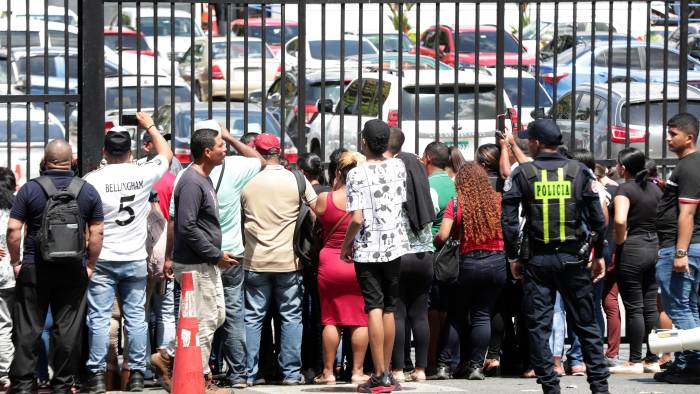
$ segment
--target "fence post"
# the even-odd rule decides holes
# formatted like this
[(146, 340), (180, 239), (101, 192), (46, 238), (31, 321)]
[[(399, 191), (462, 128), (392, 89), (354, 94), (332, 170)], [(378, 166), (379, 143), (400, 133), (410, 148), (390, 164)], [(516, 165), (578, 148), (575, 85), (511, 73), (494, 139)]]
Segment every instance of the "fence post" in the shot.
[[(496, 114), (503, 114), (505, 111), (503, 100), (504, 88), (504, 69), (505, 65), (504, 61), (504, 57), (505, 23), (505, 0), (498, 0), (497, 5), (497, 20), (496, 25), (497, 25), (496, 72), (496, 92), (497, 96), (496, 105)], [(476, 72), (481, 68), (477, 65)]]
[(679, 27), (680, 27), (680, 45), (679, 49), (680, 53), (679, 72), (679, 105), (678, 112), (686, 112), (687, 108), (687, 82), (688, 60), (688, 22), (689, 4), (688, 0), (681, 0), (681, 7)]
[(104, 39), (103, 35), (104, 23), (104, 4), (102, 0), (79, 0), (79, 29), (78, 44), (79, 48), (78, 65), (78, 91), (80, 98), (78, 105), (78, 158), (80, 166), (80, 174), (83, 175), (98, 166), (102, 156), (102, 151), (105, 108), (104, 77)]

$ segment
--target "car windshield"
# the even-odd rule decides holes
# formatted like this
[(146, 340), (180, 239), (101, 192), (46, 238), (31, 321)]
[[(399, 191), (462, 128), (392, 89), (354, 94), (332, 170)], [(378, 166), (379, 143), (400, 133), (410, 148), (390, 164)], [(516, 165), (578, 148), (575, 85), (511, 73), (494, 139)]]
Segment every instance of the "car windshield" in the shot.
[[(172, 24), (169, 16), (159, 16), (157, 20), (157, 32), (153, 17), (141, 17), (141, 23), (140, 30), (146, 37), (163, 36), (170, 36), (172, 31), (176, 37), (190, 37), (192, 33), (192, 23), (190, 18), (180, 17), (175, 17)], [(194, 37), (202, 36), (201, 31), (195, 27), (194, 32)]]
[[(395, 52), (399, 51), (399, 34), (383, 34), (383, 47), (384, 51)], [(413, 46), (413, 44), (407, 36), (401, 34), (402, 40), (402, 47), (401, 49), (405, 52), (410, 50)], [(380, 47), (380, 36), (381, 35), (377, 34), (363, 36), (366, 38), (378, 48)]]
[[(628, 116), (630, 125), (646, 125), (646, 102), (642, 102), (623, 105), (621, 112), (622, 123), (626, 125)], [(664, 124), (663, 113), (663, 101), (655, 101), (649, 103), (649, 126), (661, 126)], [(687, 108), (686, 112), (690, 113), (698, 117), (700, 116), (700, 101), (689, 101), (687, 103)], [(667, 108), (677, 108), (678, 104), (678, 100), (667, 100)], [(629, 115), (628, 114), (628, 107), (629, 109)]]
[(143, 50), (147, 50), (150, 48), (144, 38), (135, 34), (122, 34), (121, 45), (121, 49), (119, 46), (119, 34), (110, 34), (104, 36), (105, 45), (111, 49), (116, 51), (125, 50), (137, 50), (137, 41), (139, 45), (138, 49)]
[[(32, 55), (29, 59), (29, 68), (31, 76), (38, 76), (43, 77), (45, 72), (48, 77), (57, 77), (61, 78), (65, 77), (66, 69), (65, 59), (63, 55), (50, 56), (46, 63), (43, 55)], [(69, 56), (68, 69), (70, 78), (77, 78), (78, 72), (78, 59), (77, 55)], [(27, 72), (27, 63), (26, 58), (22, 57), (17, 59), (18, 71), (21, 76), (26, 76)]]
[[(191, 112), (188, 110), (177, 113), (177, 123), (176, 138), (183, 139), (188, 142), (191, 135)], [(232, 109), (229, 116), (230, 124), (230, 132), (234, 137), (239, 138), (244, 134), (244, 113), (242, 109)], [(262, 133), (262, 112), (249, 108), (248, 117), (248, 132)], [(268, 112), (266, 118), (266, 131), (280, 137), (280, 127), (272, 115)], [(226, 112), (224, 108), (223, 110), (213, 110), (211, 118), (226, 125)], [(208, 110), (195, 110), (195, 123), (201, 121), (209, 119)]]
[[(26, 47), (27, 41), (27, 32), (23, 31), (12, 31), (10, 34), (11, 47), (15, 48), (18, 47)], [(37, 47), (41, 45), (40, 36), (39, 31), (32, 31), (28, 33), (29, 37), (29, 47)], [(0, 47), (8, 47), (8, 35), (6, 31), (3, 31), (0, 35)]]
[[(66, 46), (66, 40), (65, 31), (59, 30), (50, 30), (48, 31), (50, 42), (52, 47), (62, 47)], [(78, 35), (75, 33), (68, 33), (68, 47), (77, 47), (78, 43)]]
[[(51, 14), (47, 16), (43, 14), (29, 14), (30, 19), (35, 20), (42, 21), (47, 20), (50, 22), (65, 23), (66, 21), (64, 14)], [(76, 18), (72, 15), (68, 15), (67, 21), (69, 25), (77, 27), (78, 25)], [(26, 14), (19, 14), (15, 16), (18, 20), (26, 20)]]
[[(517, 106), (519, 98), (521, 102), (522, 107), (535, 107), (535, 92), (538, 92), (539, 96), (539, 102), (538, 103), (540, 107), (551, 107), (552, 102), (543, 87), (532, 78), (521, 78), (521, 84), (522, 88), (518, 90), (518, 78), (504, 78), (504, 88), (513, 106)], [(518, 96), (520, 91), (521, 97)]]
[[(245, 43), (241, 41), (230, 42), (230, 53), (231, 59), (243, 59), (245, 56)], [(262, 42), (256, 41), (249, 41), (248, 44), (247, 53), (249, 58), (260, 58), (263, 47)], [(226, 42), (217, 42), (212, 44), (213, 59), (226, 59), (227, 55)], [(264, 49), (266, 58), (273, 58), (274, 56), (270, 50), (265, 45)]]
[[(137, 108), (137, 87), (133, 86), (122, 87), (122, 108)], [(119, 87), (111, 87), (106, 89), (106, 100), (105, 104), (106, 110), (112, 110), (119, 109)], [(154, 108), (154, 86), (141, 86), (141, 108)], [(158, 106), (170, 104), (171, 96), (171, 87), (167, 86), (158, 86)], [(190, 89), (184, 86), (177, 86), (174, 91), (175, 95), (175, 103), (190, 101)]]
[[(497, 32), (483, 32), (479, 32), (479, 52), (496, 52), (497, 42), (496, 38), (497, 36)], [(476, 52), (476, 32), (459, 32), (459, 52), (473, 53)], [(504, 51), (507, 53), (519, 52), (520, 47), (513, 37), (508, 34), (504, 34)]]
[[(341, 92), (340, 85), (340, 81), (330, 81), (326, 80), (325, 83), (325, 99), (331, 99), (334, 103), (338, 103), (340, 98)], [(307, 103), (314, 103), (321, 98), (322, 87), (320, 82), (315, 82), (306, 85), (306, 95), (305, 99)]]
[[(415, 120), (415, 106), (417, 93), (419, 116), (419, 120), (452, 120), (456, 119), (463, 120), (475, 120), (476, 97), (478, 97), (479, 119), (496, 119), (496, 86), (479, 85), (479, 92), (475, 94), (475, 86), (459, 84), (456, 97), (454, 85), (439, 85), (437, 98), (439, 105), (439, 115), (435, 111), (435, 86), (422, 85), (418, 88), (414, 86), (405, 87), (402, 97), (402, 120)], [(457, 114), (455, 114), (455, 97), (457, 101)]]
[[(283, 26), (265, 26), (265, 39), (268, 44), (274, 44), (278, 45), (282, 43), (282, 36)], [(298, 26), (285, 26), (284, 29), (285, 40), (288, 41), (292, 38), (298, 36)], [(250, 35), (248, 36), (262, 39), (262, 33), (263, 31), (262, 26), (249, 26), (248, 28)], [(238, 35), (244, 35), (244, 27), (241, 26), (240, 30), (242, 33)]]
[[(341, 40), (326, 40), (326, 60), (340, 60)], [(344, 41), (345, 45), (344, 57), (358, 56), (359, 52), (359, 47), (357, 39), (348, 39)], [(315, 59), (321, 59), (322, 47), (322, 41), (310, 41), (309, 44), (311, 57)], [(369, 41), (362, 41), (362, 54), (377, 54), (377, 51)]]
[[(43, 118), (45, 114), (32, 112), (33, 119), (30, 123), (30, 132), (31, 142), (44, 142), (44, 130), (45, 122)], [(11, 124), (11, 142), (16, 143), (27, 143), (27, 122), (24, 120), (13, 120)], [(50, 119), (48, 126), (48, 140), (64, 138), (63, 132), (59, 124), (53, 123)], [(8, 141), (7, 132), (7, 112), (3, 112), (4, 119), (0, 119), (0, 141)]]

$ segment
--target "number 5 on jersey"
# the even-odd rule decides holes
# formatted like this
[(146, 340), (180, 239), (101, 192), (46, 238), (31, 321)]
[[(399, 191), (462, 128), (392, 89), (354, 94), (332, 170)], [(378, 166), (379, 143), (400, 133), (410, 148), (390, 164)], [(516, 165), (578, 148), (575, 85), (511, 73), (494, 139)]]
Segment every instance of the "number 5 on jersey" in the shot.
[(125, 226), (129, 224), (134, 221), (135, 217), (135, 213), (133, 209), (125, 204), (134, 201), (136, 195), (131, 195), (129, 196), (125, 196), (121, 197), (120, 201), (120, 205), (118, 213), (118, 217), (122, 212), (126, 212), (129, 216), (127, 220), (123, 221), (119, 219), (115, 220), (116, 224), (121, 226)]

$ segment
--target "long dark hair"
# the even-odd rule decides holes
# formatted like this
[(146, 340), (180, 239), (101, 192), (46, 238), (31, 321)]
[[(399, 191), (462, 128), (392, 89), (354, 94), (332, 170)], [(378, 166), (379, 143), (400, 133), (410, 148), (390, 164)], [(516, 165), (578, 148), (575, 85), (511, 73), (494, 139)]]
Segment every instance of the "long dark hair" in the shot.
[(644, 189), (649, 179), (649, 171), (646, 165), (646, 158), (643, 152), (635, 148), (629, 147), (619, 152), (618, 157), (618, 162), (625, 167), (625, 170), (634, 177), (635, 181)]
[(298, 156), (297, 164), (309, 181), (313, 181), (314, 180), (318, 181), (321, 185), (325, 185), (327, 183), (325, 178), (322, 160), (317, 154), (313, 153), (303, 153)]
[(335, 180), (336, 171), (338, 167), (339, 157), (344, 153), (349, 151), (344, 148), (339, 148), (334, 150), (331, 154), (329, 158), (328, 170), (329, 184), (333, 187)]
[(4, 210), (8, 210), (12, 207), (14, 200), (14, 193), (16, 189), (16, 180), (15, 175), (9, 168), (5, 167), (0, 167), (0, 209)]

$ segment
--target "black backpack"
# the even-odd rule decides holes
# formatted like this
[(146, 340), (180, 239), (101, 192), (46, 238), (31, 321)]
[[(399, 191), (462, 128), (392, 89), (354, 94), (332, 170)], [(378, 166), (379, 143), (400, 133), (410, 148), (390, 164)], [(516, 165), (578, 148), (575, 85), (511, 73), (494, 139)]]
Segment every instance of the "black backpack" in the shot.
[(293, 241), (294, 252), (304, 266), (312, 266), (314, 259), (313, 257), (316, 240), (314, 236), (314, 215), (304, 198), (306, 189), (306, 181), (303, 175), (297, 171), (293, 171), (297, 185), (299, 197), (299, 211), (297, 220), (295, 225), (295, 229)]
[(80, 211), (78, 200), (78, 196), (85, 182), (83, 179), (77, 177), (73, 178), (66, 189), (58, 191), (49, 177), (41, 176), (35, 180), (42, 188), (48, 197), (42, 217), (39, 233), (36, 240), (38, 248), (44, 262), (55, 263), (81, 263), (86, 251), (85, 234), (85, 223)]

